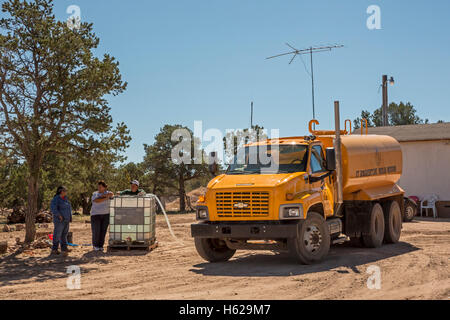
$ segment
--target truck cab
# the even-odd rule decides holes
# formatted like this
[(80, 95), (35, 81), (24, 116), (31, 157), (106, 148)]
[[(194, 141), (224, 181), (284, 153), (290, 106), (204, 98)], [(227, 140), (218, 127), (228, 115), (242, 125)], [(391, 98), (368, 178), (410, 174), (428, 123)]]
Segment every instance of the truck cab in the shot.
[[(312, 206), (326, 217), (333, 215), (334, 211), (333, 203), (332, 168), (327, 168), (327, 164), (323, 144), (318, 140), (308, 137), (292, 137), (249, 144), (245, 146), (245, 163), (233, 162), (225, 173), (216, 177), (208, 183), (206, 195), (196, 204), (200, 215), (206, 214), (202, 209), (207, 211), (208, 221), (275, 221), (303, 217)], [(256, 159), (260, 154), (267, 158), (267, 163), (262, 159)], [(251, 163), (252, 157), (257, 160)]]

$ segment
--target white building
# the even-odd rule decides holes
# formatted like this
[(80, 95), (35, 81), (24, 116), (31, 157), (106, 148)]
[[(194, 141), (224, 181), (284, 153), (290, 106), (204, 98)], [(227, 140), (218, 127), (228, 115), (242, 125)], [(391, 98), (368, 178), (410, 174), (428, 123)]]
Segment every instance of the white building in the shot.
[(450, 217), (450, 123), (437, 124), (411, 125), (386, 127), (369, 128), (369, 134), (390, 135), (399, 141), (401, 145), (403, 156), (403, 174), (398, 184), (404, 189), (407, 196), (417, 196), (421, 199), (428, 194), (436, 194), (439, 199), (437, 206), (439, 217)]

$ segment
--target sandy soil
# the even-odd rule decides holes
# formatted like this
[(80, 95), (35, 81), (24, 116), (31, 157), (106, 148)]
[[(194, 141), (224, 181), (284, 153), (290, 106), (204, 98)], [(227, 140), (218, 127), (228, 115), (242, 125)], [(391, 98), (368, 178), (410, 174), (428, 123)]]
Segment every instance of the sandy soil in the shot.
[[(404, 224), (401, 242), (394, 245), (386, 245), (378, 249), (352, 248), (345, 244), (333, 246), (328, 257), (321, 264), (310, 266), (298, 265), (288, 257), (270, 252), (238, 252), (233, 259), (226, 263), (212, 264), (206, 263), (197, 255), (190, 234), (190, 225), (194, 220), (194, 215), (170, 215), (175, 234), (182, 240), (181, 245), (171, 238), (163, 218), (158, 215), (157, 224), (157, 236), (160, 247), (149, 253), (131, 251), (97, 254), (92, 253), (89, 247), (78, 247), (65, 260), (61, 257), (49, 258), (49, 249), (38, 249), (25, 253), (4, 255), (0, 257), (0, 299), (299, 299), (450, 299), (450, 294), (450, 220), (436, 220), (426, 219)], [(81, 290), (69, 290), (66, 286), (67, 277), (66, 268), (74, 264), (81, 268)], [(72, 223), (75, 243), (90, 244), (90, 225), (81, 222)], [(370, 275), (366, 270), (372, 265), (378, 266), (381, 271), (381, 290), (369, 290), (366, 284)], [(12, 245), (16, 238), (25, 236), (22, 232), (0, 233), (0, 241), (8, 240)]]

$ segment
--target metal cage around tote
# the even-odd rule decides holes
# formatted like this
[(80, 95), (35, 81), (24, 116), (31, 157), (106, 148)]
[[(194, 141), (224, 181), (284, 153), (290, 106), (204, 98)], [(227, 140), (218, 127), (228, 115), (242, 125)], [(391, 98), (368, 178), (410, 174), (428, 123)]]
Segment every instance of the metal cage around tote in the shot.
[(153, 195), (146, 195), (144, 196), (117, 196), (110, 201), (110, 213), (109, 246), (120, 245), (151, 245), (155, 240), (156, 201)]

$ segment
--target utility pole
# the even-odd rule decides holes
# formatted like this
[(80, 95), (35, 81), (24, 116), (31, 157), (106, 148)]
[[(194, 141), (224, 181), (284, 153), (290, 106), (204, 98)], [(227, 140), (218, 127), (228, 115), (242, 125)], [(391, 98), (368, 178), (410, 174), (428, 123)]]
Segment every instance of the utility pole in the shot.
[(253, 127), (253, 100), (251, 103), (251, 120), (250, 118), (251, 122), (250, 125), (251, 123), (250, 129), (254, 128)]
[(382, 110), (383, 126), (388, 126), (388, 121), (387, 110), (388, 100), (387, 81), (387, 75), (383, 75), (382, 78), (382, 100), (383, 106)]
[[(265, 58), (270, 59), (287, 55), (293, 55), (289, 63), (290, 65), (298, 54), (301, 58), (301, 55), (306, 54), (310, 54), (310, 72), (307, 71), (311, 77), (312, 95), (312, 111), (313, 119), (317, 118), (316, 117), (315, 106), (315, 92), (314, 77), (313, 58), (313, 54), (319, 52), (330, 51), (333, 49), (345, 47), (342, 45), (323, 46), (319, 47), (311, 47), (304, 49), (297, 49), (290, 45), (290, 44), (286, 43), (287, 46), (294, 50), (292, 51)], [(304, 69), (306, 70), (306, 65)], [(303, 63), (303, 58), (302, 61)]]
[[(383, 126), (389, 126), (388, 119), (388, 76), (383, 74), (382, 79), (382, 122)], [(394, 85), (394, 79), (392, 76), (389, 80), (390, 85)]]

